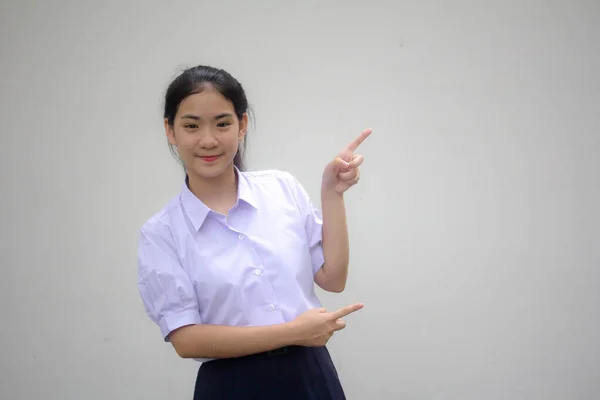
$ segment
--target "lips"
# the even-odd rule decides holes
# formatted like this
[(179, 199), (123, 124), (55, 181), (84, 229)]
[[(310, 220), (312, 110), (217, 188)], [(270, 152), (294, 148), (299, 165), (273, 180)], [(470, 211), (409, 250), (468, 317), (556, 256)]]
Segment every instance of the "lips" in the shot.
[(202, 156), (200, 157), (203, 161), (208, 162), (213, 162), (217, 160), (220, 156), (218, 155), (212, 155), (210, 156)]

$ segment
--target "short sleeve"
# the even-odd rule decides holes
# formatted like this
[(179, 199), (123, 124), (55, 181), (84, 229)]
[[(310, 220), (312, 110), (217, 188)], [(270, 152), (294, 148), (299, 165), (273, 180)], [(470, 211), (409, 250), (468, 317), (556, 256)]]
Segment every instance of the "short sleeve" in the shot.
[(313, 274), (317, 273), (324, 263), (324, 257), (322, 243), (322, 233), (323, 223), (321, 210), (315, 207), (308, 194), (304, 188), (297, 179), (288, 173), (289, 179), (289, 183), (305, 226), (310, 253)]
[(168, 335), (176, 329), (187, 325), (200, 324), (201, 322), (196, 294), (191, 280), (179, 261), (172, 236), (166, 226), (155, 224), (150, 228), (141, 228), (138, 251), (138, 287), (146, 312), (152, 321), (159, 326), (164, 340), (168, 342)]

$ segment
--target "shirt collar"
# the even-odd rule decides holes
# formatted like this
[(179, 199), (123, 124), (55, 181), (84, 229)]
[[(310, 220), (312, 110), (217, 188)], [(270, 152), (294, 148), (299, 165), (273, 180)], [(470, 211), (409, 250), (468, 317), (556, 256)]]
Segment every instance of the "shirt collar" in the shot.
[[(185, 182), (184, 182), (180, 196), (181, 202), (196, 231), (200, 229), (206, 218), (211, 211), (206, 205), (191, 192), (187, 184), (187, 177)], [(238, 182), (237, 198), (236, 205), (240, 200), (248, 204), (258, 210), (258, 205), (247, 177), (235, 166), (234, 167)]]

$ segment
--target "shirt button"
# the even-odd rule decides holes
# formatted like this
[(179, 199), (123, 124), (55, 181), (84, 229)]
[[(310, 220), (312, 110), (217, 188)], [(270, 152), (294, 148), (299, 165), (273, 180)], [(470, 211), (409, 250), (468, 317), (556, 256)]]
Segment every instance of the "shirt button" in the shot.
[(238, 240), (242, 240), (246, 237), (242, 234), (239, 234), (238, 238), (240, 239)]
[(271, 303), (268, 307), (268, 310), (273, 311), (275, 308), (276, 307), (272, 304)]
[(263, 272), (259, 269), (255, 269), (254, 272), (256, 275), (259, 275)]

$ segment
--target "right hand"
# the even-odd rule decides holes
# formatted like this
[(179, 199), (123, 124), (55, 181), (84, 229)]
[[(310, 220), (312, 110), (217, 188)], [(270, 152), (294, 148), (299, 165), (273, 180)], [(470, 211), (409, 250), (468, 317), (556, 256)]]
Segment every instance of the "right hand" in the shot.
[(344, 317), (363, 308), (363, 304), (359, 303), (341, 308), (334, 312), (328, 312), (323, 308), (311, 309), (303, 313), (293, 320), (291, 323), (295, 328), (298, 339), (295, 344), (310, 347), (320, 347), (324, 346), (332, 336), (334, 332), (346, 328), (346, 323), (341, 319)]

